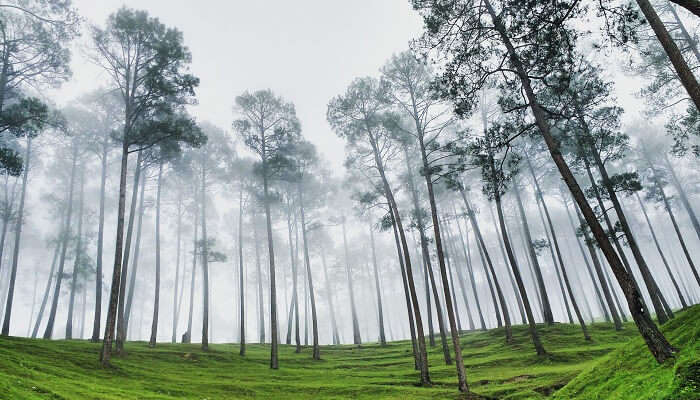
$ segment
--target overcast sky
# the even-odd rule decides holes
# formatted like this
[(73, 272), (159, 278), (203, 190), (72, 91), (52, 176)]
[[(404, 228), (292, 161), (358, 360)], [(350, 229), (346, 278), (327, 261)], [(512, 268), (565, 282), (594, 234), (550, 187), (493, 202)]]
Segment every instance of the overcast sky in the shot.
[[(327, 102), (334, 96), (342, 93), (354, 77), (378, 74), (378, 70), (392, 54), (407, 49), (409, 41), (421, 33), (421, 19), (411, 8), (408, 0), (310, 0), (296, 1), (262, 0), (250, 1), (234, 0), (225, 2), (210, 0), (186, 1), (151, 0), (73, 0), (81, 15), (91, 23), (103, 25), (108, 15), (122, 6), (146, 10), (168, 26), (176, 27), (183, 32), (185, 42), (192, 52), (192, 72), (202, 80), (197, 95), (200, 104), (191, 110), (199, 120), (207, 120), (229, 130), (233, 118), (232, 105), (235, 97), (244, 91), (268, 88), (295, 103), (304, 133), (337, 168), (343, 162), (343, 142), (334, 135), (325, 119)], [(107, 82), (106, 76), (86, 60), (83, 50), (77, 49), (72, 57), (73, 79), (52, 96), (60, 104)], [(86, 34), (80, 42), (89, 43)]]

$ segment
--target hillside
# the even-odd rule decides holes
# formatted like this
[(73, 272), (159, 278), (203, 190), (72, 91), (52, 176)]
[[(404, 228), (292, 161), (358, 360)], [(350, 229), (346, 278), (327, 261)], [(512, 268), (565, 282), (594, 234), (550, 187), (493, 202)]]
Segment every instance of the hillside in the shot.
[[(208, 353), (200, 351), (198, 345), (162, 344), (150, 350), (144, 342), (128, 343), (128, 357), (115, 359), (113, 370), (101, 370), (96, 359), (100, 345), (81, 341), (50, 341), (19, 338), (0, 338), (0, 399), (164, 399), (283, 398), (401, 398), (405, 399), (458, 398), (453, 367), (443, 365), (439, 348), (430, 350), (431, 373), (435, 384), (432, 388), (416, 387), (409, 342), (394, 342), (383, 348), (370, 343), (359, 348), (351, 346), (323, 346), (322, 361), (312, 362), (308, 348), (296, 355), (292, 346), (282, 346), (279, 371), (268, 369), (268, 347), (261, 345), (250, 345), (247, 357), (239, 357), (237, 345), (223, 344), (213, 345)], [(560, 324), (550, 327), (540, 327), (550, 357), (536, 358), (523, 326), (515, 327), (515, 343), (508, 347), (504, 346), (501, 330), (465, 333), (462, 340), (469, 381), (473, 391), (488, 398), (529, 399), (545, 398), (560, 390), (555, 396), (562, 399), (583, 398), (665, 398), (670, 394), (692, 396), (692, 385), (698, 383), (698, 333), (700, 325), (700, 306), (682, 313), (663, 328), (675, 345), (685, 343), (675, 365), (656, 366), (642, 345), (633, 326), (628, 324), (622, 332), (615, 332), (610, 325), (594, 324), (591, 328), (592, 342), (586, 343), (576, 326)]]

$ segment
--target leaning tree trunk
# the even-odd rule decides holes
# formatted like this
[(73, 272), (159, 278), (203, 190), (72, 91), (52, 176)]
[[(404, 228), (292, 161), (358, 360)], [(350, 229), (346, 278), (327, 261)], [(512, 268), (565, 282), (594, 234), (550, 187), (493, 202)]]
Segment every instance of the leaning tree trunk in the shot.
[[(458, 281), (463, 302), (464, 302), (469, 325), (469, 330), (474, 330), (475, 328), (469, 305), (467, 291), (465, 287), (465, 282), (462, 270), (458, 265), (456, 268)], [(453, 235), (453, 232), (448, 223), (446, 226), (446, 231), (451, 247), (450, 247), (452, 254), (457, 255), (457, 244), (455, 243), (456, 239)], [(461, 228), (458, 219), (456, 208), (452, 202), (452, 210), (455, 217), (455, 222), (460, 234), (460, 244), (464, 244), (461, 240)], [(467, 264), (466, 256), (466, 252), (464, 248), (461, 249), (465, 252), (464, 257), (464, 263)]]
[(115, 257), (107, 316), (103, 343), (100, 355), (100, 359), (102, 366), (108, 366), (111, 357), (112, 343), (114, 337), (115, 325), (117, 314), (117, 306), (119, 299), (121, 280), (122, 254), (124, 223), (126, 188), (127, 171), (128, 167), (128, 150), (129, 146), (126, 138), (127, 128), (124, 132), (120, 170), (119, 198), (118, 202), (117, 223), (115, 246)]
[(355, 297), (349, 258), (346, 232), (345, 227), (345, 218), (343, 215), (342, 220), (342, 226), (344, 250), (346, 271), (347, 280), (350, 299), (352, 323), (353, 329), (353, 342), (356, 346), (361, 344), (361, 339), (359, 325), (355, 303)]
[[(659, 17), (649, 0), (636, 0), (637, 3), (660, 43), (669, 59), (679, 79), (698, 110), (700, 110), (700, 86), (692, 71), (683, 57), (682, 53)], [(696, 0), (670, 0), (686, 8), (697, 16), (700, 16), (700, 3)]]
[(161, 193), (162, 183), (163, 161), (160, 159), (157, 184), (156, 205), (156, 221), (155, 244), (156, 248), (155, 273), (155, 283), (154, 304), (151, 330), (151, 334), (149, 342), (149, 347), (155, 347), (156, 343), (158, 326), (159, 310), (160, 284), (161, 275), (160, 264), (160, 215)]
[[(626, 271), (605, 233), (593, 210), (586, 200), (585, 196), (562, 154), (558, 142), (552, 134), (544, 112), (537, 100), (529, 78), (521, 62), (501, 20), (492, 7), (490, 0), (484, 0), (484, 4), (506, 48), (511, 61), (522, 84), (537, 124), (555, 164), (581, 210), (596, 239), (618, 280), (627, 299), (629, 307), (637, 326), (649, 349), (659, 363), (663, 363), (667, 359), (673, 356), (675, 350), (660, 331), (649, 315), (645, 313), (641, 300), (641, 294), (634, 285), (633, 279)], [(700, 104), (700, 94), (697, 99), (696, 104)], [(648, 1), (638, 0), (645, 3), (649, 5)]]
[(671, 174), (672, 180), (677, 191), (680, 199), (684, 206), (690, 218), (691, 222), (698, 237), (700, 240), (700, 224), (686, 194), (674, 169), (667, 157), (668, 156), (664, 156), (668, 169)]
[(50, 294), (50, 289), (56, 266), (59, 252), (61, 247), (61, 241), (58, 241), (53, 256), (49, 275), (40, 307), (34, 325), (31, 335), (32, 339), (36, 338), (43, 316), (44, 311)]
[(16, 219), (15, 235), (12, 267), (11, 267), (9, 284), (7, 294), (6, 305), (1, 335), (5, 336), (9, 335), (9, 331), (11, 316), (15, 283), (18, 265), (19, 254), (21, 234), (24, 217), (24, 211), (29, 165), (31, 154), (31, 136), (27, 137), (27, 146), (25, 156), (24, 168), (22, 182), (22, 186)]
[(476, 304), (481, 326), (481, 330), (485, 331), (487, 329), (480, 302), (474, 274), (469, 237), (469, 232), (467, 231), (465, 235), (463, 246), (465, 249), (466, 255), (465, 255), (468, 272), (470, 277), (470, 281)]
[(61, 254), (59, 260), (57, 276), (49, 317), (43, 337), (45, 339), (51, 339), (53, 332), (54, 325), (63, 277), (67, 249), (70, 229), (73, 205), (73, 197), (77, 159), (77, 145), (74, 144), (74, 148), (72, 158), (71, 174), (69, 183), (68, 204), (64, 225), (64, 229), (62, 233), (62, 243)]
[(317, 315), (314, 290), (309, 255), (304, 208), (303, 191), (301, 181), (298, 186), (299, 194), (300, 210), (302, 234), (304, 255), (307, 272), (308, 286), (311, 309), (312, 326), (313, 348), (312, 358), (315, 360), (320, 360), (320, 353), (318, 329)]
[[(292, 279), (293, 283), (292, 294), (292, 299), (289, 310), (288, 318), (286, 343), (291, 345), (291, 335), (295, 328), (295, 352), (300, 353), (301, 351), (300, 331), (299, 326), (298, 285), (298, 270), (297, 265), (298, 257), (298, 246), (292, 240), (291, 202), (287, 206), (287, 215), (288, 237), (290, 256), (290, 262), (292, 269)], [(296, 225), (293, 231), (297, 232)]]
[[(601, 301), (601, 307), (605, 315), (608, 316), (608, 308), (615, 327), (618, 331), (622, 329), (622, 324), (618, 313), (610, 292), (611, 288), (607, 285), (600, 262), (598, 258), (590, 238), (586, 229), (583, 229), (584, 241), (587, 247), (595, 269), (597, 278), (604, 296), (607, 309)], [(576, 227), (572, 218), (567, 203), (565, 207), (569, 221), (574, 232), (576, 235)], [(578, 237), (576, 241), (587, 265), (588, 266), (586, 255)], [(598, 291), (598, 287), (595, 283), (592, 273), (591, 273), (591, 280), (597, 292)], [(601, 298), (600, 293), (598, 293), (598, 297)]]
[(118, 354), (122, 353), (127, 330), (125, 316), (125, 299), (127, 287), (126, 282), (128, 275), (128, 270), (130, 255), (131, 240), (133, 231), (139, 185), (140, 176), (142, 172), (142, 152), (139, 151), (134, 175), (134, 179), (127, 232), (124, 247), (124, 252), (122, 270), (120, 278), (119, 293), (117, 313), (117, 324), (116, 349)]
[(106, 177), (107, 169), (107, 158), (108, 150), (107, 143), (103, 143), (103, 149), (101, 157), (101, 176), (100, 189), (99, 212), (96, 264), (95, 283), (95, 306), (93, 326), (93, 330), (91, 338), (91, 342), (98, 342), (100, 333), (102, 302), (102, 286), (103, 272), (102, 259), (104, 243), (105, 197)]
[(399, 237), (396, 224), (393, 218), (393, 214), (390, 210), (390, 214), (395, 241), (402, 279), (402, 283), (404, 291), (408, 317), (410, 334), (414, 359), (414, 368), (418, 370), (420, 366), (421, 359), (416, 336), (416, 329), (414, 321), (414, 317), (413, 308), (411, 302), (411, 295), (406, 276), (406, 270)]
[(79, 271), (81, 267), (82, 247), (82, 229), (84, 205), (84, 192), (85, 174), (84, 165), (81, 166), (78, 211), (78, 225), (73, 268), (68, 309), (65, 338), (69, 340), (72, 339), (73, 321), (73, 317), (75, 302), (75, 298), (78, 281)]
[(535, 275), (539, 289), (542, 301), (544, 322), (551, 325), (554, 322), (553, 315), (542, 273), (533, 244), (529, 227), (520, 194), (520, 189), (516, 183), (513, 192), (514, 192), (521, 220), (527, 246), (527, 249), (534, 268)]
[[(464, 202), (471, 224), (477, 240), (477, 244), (480, 248), (484, 257), (493, 277), (501, 309), (503, 313), (505, 324), (506, 342), (509, 343), (512, 341), (512, 333), (511, 322), (506, 300), (496, 275), (494, 265), (488, 252), (475, 216), (474, 212), (463, 188), (460, 185), (460, 193)], [(472, 285), (474, 288), (475, 297), (477, 297), (476, 289), (472, 273)], [(481, 315), (481, 311), (479, 311), (482, 325), (482, 329), (484, 329), (483, 317)], [(469, 267), (471, 272), (471, 264)]]
[(649, 218), (647, 213), (646, 208), (643, 203), (637, 192), (635, 192), (635, 196), (637, 199), (641, 209), (646, 222), (649, 228), (653, 241), (668, 274), (679, 298), (681, 304), (683, 309), (689, 307), (673, 274), (666, 258), (663, 252), (659, 243), (655, 232)]
[(128, 332), (133, 301), (137, 283), (136, 278), (138, 270), (140, 256), (141, 238), (143, 218), (144, 213), (145, 187), (146, 180), (144, 176), (144, 179), (141, 179), (138, 212), (138, 220), (136, 224), (136, 231), (135, 246), (132, 269), (129, 279), (129, 286), (124, 290), (128, 290), (126, 297), (126, 303), (124, 313), (124, 327), (125, 332)]
[(382, 303), (382, 298), (381, 294), (379, 273), (377, 264), (374, 234), (372, 227), (370, 226), (369, 230), (370, 232), (371, 246), (372, 256), (374, 275), (375, 285), (377, 300), (378, 320), (379, 326), (379, 341), (381, 346), (386, 346), (386, 341), (384, 323), (384, 319)]
[[(599, 153), (596, 149), (591, 146), (590, 149), (596, 166), (601, 176), (603, 184), (612, 203), (618, 217), (618, 220), (627, 239), (628, 244), (636, 261), (649, 292), (660, 323), (662, 324), (674, 316), (667, 304), (664, 296), (657, 284), (641, 252), (627, 220), (627, 219)], [(578, 118), (586, 134), (590, 136), (590, 131), (586, 122), (579, 112)]]
[(420, 373), (420, 381), (421, 385), (430, 385), (429, 368), (421, 315), (415, 285), (408, 246), (399, 211), (384, 170), (384, 166), (379, 154), (379, 150), (372, 137), (370, 140), (372, 147), (375, 164), (380, 175), (385, 196), (388, 201), (390, 210), (395, 224), (400, 236), (406, 271), (411, 297), (417, 332), (418, 348), (420, 361), (419, 365)]

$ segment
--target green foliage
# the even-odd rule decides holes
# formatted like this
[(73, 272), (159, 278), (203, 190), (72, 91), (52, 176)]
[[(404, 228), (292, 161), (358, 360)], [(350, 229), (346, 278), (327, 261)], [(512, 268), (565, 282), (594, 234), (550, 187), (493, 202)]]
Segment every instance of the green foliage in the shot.
[[(248, 344), (246, 357), (239, 357), (236, 344), (212, 344), (208, 352), (202, 352), (197, 344), (161, 344), (151, 350), (144, 341), (126, 343), (127, 357), (113, 359), (113, 369), (100, 369), (97, 359), (100, 345), (82, 341), (49, 341), (2, 337), (0, 341), (0, 392), (13, 399), (69, 398), (74, 399), (147, 399), (304, 398), (417, 399), (456, 398), (453, 366), (443, 365), (441, 351), (431, 351), (429, 357), (434, 385), (430, 388), (416, 387), (417, 373), (413, 368), (410, 341), (392, 342), (385, 348), (376, 344), (326, 346), (322, 349), (323, 359), (317, 362), (310, 360), (311, 347), (304, 347), (301, 354), (294, 353), (294, 346), (280, 346), (280, 370), (269, 370), (269, 345)], [(662, 327), (672, 343), (681, 349), (676, 360), (663, 365), (656, 364), (631, 323), (618, 333), (610, 324), (595, 323), (590, 326), (593, 342), (585, 342), (577, 325), (537, 326), (547, 344), (549, 356), (544, 359), (533, 354), (526, 326), (514, 326), (514, 344), (504, 345), (501, 330), (464, 333), (462, 341), (468, 377), (473, 391), (488, 398), (511, 399), (545, 399), (554, 391), (556, 399), (696, 399), (700, 319), (700, 307), (696, 305)]]

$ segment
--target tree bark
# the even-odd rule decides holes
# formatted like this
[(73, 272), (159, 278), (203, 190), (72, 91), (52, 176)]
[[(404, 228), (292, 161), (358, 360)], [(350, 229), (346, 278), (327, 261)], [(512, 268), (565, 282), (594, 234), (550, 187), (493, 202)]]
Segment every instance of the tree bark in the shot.
[(201, 347), (203, 351), (208, 351), (209, 335), (209, 277), (208, 264), (209, 262), (208, 241), (206, 219), (207, 184), (206, 177), (207, 168), (206, 163), (206, 150), (204, 150), (202, 155), (201, 188), (201, 204), (202, 254), (203, 289), (203, 315), (202, 332)]
[(246, 348), (245, 310), (245, 293), (244, 278), (245, 274), (243, 256), (243, 231), (242, 233), (243, 225), (243, 185), (241, 185), (239, 189), (239, 207), (238, 230), (238, 245), (239, 267), (239, 292), (240, 300), (239, 298), (240, 316), (240, 345), (239, 356), (245, 356)]
[(32, 141), (31, 136), (28, 136), (26, 149), (21, 191), (17, 215), (13, 255), (13, 260), (11, 269), (4, 316), (4, 320), (1, 334), (5, 336), (9, 335), (9, 331), (11, 318), (14, 290), (18, 265), (20, 245), (21, 233), (24, 220), (24, 212), (28, 173), (30, 164), (31, 150), (31, 145)]
[(270, 270), (270, 312), (271, 346), (270, 368), (274, 369), (278, 369), (278, 345), (277, 322), (276, 288), (275, 271), (274, 246), (273, 242), (272, 231), (271, 215), (268, 190), (268, 174), (265, 138), (264, 132), (261, 132), (262, 146), (262, 158), (263, 184), (264, 205), (266, 217), (267, 238), (268, 246), (268, 254)]
[[(680, 199), (686, 210), (688, 214), (695, 231), (700, 240), (700, 224), (694, 211), (690, 203), (686, 193), (682, 186), (678, 177), (676, 174), (674, 169), (667, 156), (664, 155), (665, 159), (668, 169), (671, 174), (672, 180), (677, 191)], [(697, 271), (696, 273), (695, 273), (697, 278)], [(698, 282), (700, 285), (700, 280)]]
[[(128, 332), (134, 296), (135, 294), (137, 282), (136, 278), (140, 259), (141, 236), (144, 211), (145, 187), (146, 180), (144, 176), (140, 181), (140, 190), (138, 210), (138, 218), (136, 232), (134, 255), (133, 260), (132, 271), (129, 277), (129, 285), (124, 289), (129, 291), (126, 296), (126, 304), (124, 312), (124, 331)], [(139, 328), (139, 334), (141, 331)]]
[(182, 203), (182, 192), (180, 188), (177, 188), (177, 200), (176, 245), (176, 272), (174, 282), (173, 309), (173, 315), (172, 332), (171, 343), (177, 343), (177, 330), (179, 319), (179, 314), (180, 310), (179, 305), (179, 298), (182, 297), (177, 295), (183, 289), (180, 285), (180, 265), (181, 247)]
[(303, 189), (301, 181), (298, 185), (299, 194), (300, 210), (302, 234), (304, 255), (307, 272), (309, 295), (311, 309), (313, 346), (312, 357), (315, 360), (320, 360), (320, 353), (318, 327), (315, 297), (310, 262), (308, 247), (305, 217), (303, 195)]
[(669, 1), (678, 5), (684, 8), (693, 14), (698, 17), (700, 17), (700, 1), (696, 0), (669, 0)]

